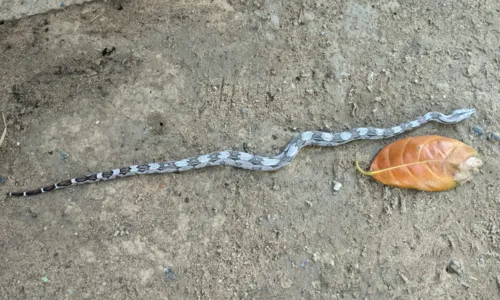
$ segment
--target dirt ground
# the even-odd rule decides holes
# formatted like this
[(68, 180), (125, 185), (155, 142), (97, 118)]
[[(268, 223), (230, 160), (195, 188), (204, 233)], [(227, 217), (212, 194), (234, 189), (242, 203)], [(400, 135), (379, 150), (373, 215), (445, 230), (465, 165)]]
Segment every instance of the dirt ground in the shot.
[[(0, 290), (3, 299), (496, 299), (500, 298), (500, 144), (487, 138), (488, 131), (500, 132), (500, 2), (494, 0), (470, 1), (312, 1), (214, 0), (156, 1), (99, 1), (17, 20), (0, 22), (0, 107), (9, 121), (7, 137), (0, 147), (0, 193), (48, 185), (65, 179), (133, 164), (178, 159), (224, 149), (244, 150), (267, 155), (279, 152), (294, 135), (303, 130), (338, 131), (360, 126), (388, 127), (432, 111), (448, 113), (457, 108), (477, 108), (477, 113), (470, 119), (456, 125), (429, 124), (397, 138), (374, 141), (360, 141), (333, 148), (306, 148), (288, 167), (272, 173), (246, 171), (227, 167), (216, 167), (182, 173), (140, 176), (69, 188), (29, 198), (2, 198), (0, 213)], [(359, 159), (365, 168), (381, 147), (402, 137), (436, 133), (463, 141), (477, 149), (487, 164), (473, 181), (448, 192), (428, 193), (385, 187), (355, 170), (353, 162)], [(332, 190), (335, 182), (343, 184), (339, 192)], [(483, 136), (473, 126), (484, 129)]]

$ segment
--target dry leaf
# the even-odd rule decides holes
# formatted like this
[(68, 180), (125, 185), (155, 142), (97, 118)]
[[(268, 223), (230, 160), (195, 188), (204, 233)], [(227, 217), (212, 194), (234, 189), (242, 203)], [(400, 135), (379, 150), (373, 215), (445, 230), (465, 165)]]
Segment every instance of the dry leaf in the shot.
[(394, 142), (383, 148), (374, 159), (368, 172), (361, 170), (356, 160), (356, 169), (363, 174), (371, 176), (376, 180), (384, 184), (397, 187), (415, 189), (426, 191), (442, 191), (451, 189), (464, 182), (469, 181), (482, 165), (482, 161), (478, 158), (476, 150), (460, 141), (445, 137), (434, 135), (405, 138)]

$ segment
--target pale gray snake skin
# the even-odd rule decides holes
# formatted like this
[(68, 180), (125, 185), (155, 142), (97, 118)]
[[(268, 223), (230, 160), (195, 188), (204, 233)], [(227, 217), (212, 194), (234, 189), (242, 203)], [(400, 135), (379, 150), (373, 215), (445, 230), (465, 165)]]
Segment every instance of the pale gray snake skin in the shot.
[(285, 167), (293, 160), (303, 147), (312, 145), (333, 147), (358, 140), (368, 139), (373, 140), (393, 137), (421, 126), (429, 121), (433, 121), (445, 124), (455, 124), (471, 117), (477, 111), (474, 109), (458, 109), (447, 115), (437, 112), (429, 112), (411, 121), (388, 128), (354, 128), (348, 131), (338, 132), (306, 131), (297, 135), (289, 142), (281, 153), (273, 157), (261, 156), (248, 153), (230, 150), (215, 152), (198, 156), (175, 161), (161, 162), (156, 162), (140, 165), (134, 165), (115, 169), (105, 172), (70, 179), (41, 188), (27, 191), (8, 193), (8, 196), (19, 197), (36, 195), (69, 186), (90, 183), (135, 175), (165, 173), (175, 173), (212, 166), (225, 165), (255, 171), (273, 171)]

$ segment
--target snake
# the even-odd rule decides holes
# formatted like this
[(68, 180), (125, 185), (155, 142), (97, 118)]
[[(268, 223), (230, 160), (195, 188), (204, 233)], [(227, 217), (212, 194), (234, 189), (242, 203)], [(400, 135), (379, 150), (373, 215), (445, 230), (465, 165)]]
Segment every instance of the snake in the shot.
[(264, 156), (233, 150), (225, 150), (182, 159), (163, 162), (155, 162), (118, 168), (107, 171), (65, 180), (48, 186), (30, 190), (8, 193), (7, 196), (16, 197), (31, 196), (53, 191), (71, 186), (92, 183), (137, 175), (164, 173), (178, 173), (213, 166), (229, 166), (254, 171), (275, 171), (288, 165), (298, 154), (303, 147), (311, 146), (334, 147), (358, 140), (374, 140), (391, 138), (419, 127), (431, 121), (446, 124), (455, 124), (471, 117), (477, 110), (465, 108), (454, 110), (448, 115), (438, 112), (429, 112), (410, 121), (387, 128), (361, 127), (339, 132), (309, 131), (302, 132), (293, 137), (280, 153), (275, 156)]

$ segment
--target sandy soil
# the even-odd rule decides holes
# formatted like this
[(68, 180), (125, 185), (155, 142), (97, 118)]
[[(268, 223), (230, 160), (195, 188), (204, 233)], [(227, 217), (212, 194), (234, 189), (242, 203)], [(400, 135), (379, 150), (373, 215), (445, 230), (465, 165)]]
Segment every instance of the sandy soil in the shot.
[[(223, 149), (239, 149), (264, 154), (277, 153), (298, 131), (322, 129), (336, 131), (359, 126), (391, 126), (431, 111), (450, 112), (456, 108), (473, 107), (479, 111), (470, 119), (457, 125), (429, 124), (404, 136), (439, 134), (461, 140), (477, 149), (487, 164), (472, 182), (444, 193), (426, 193), (386, 187), (356, 172), (353, 163), (357, 158), (366, 167), (377, 151), (395, 139), (357, 142), (334, 148), (308, 148), (289, 166), (275, 173), (260, 173), (221, 167), (176, 174), (142, 176), (70, 188), (30, 198), (2, 199), (0, 213), (0, 292), (4, 299), (492, 299), (500, 297), (500, 230), (499, 143), (488, 139), (486, 132), (500, 132), (500, 2), (496, 1), (243, 1), (146, 1), (97, 2), (0, 24), (0, 110), (5, 112), (9, 123), (8, 134), (0, 150), (0, 193), (46, 185), (68, 178), (132, 164), (175, 159)], [(471, 128), (480, 125), (486, 133), (480, 137)], [(338, 193), (332, 192), (335, 181), (343, 185)], [(172, 270), (165, 276), (165, 264)]]

